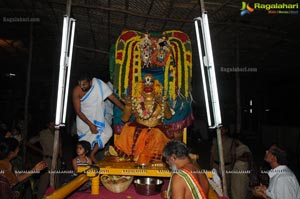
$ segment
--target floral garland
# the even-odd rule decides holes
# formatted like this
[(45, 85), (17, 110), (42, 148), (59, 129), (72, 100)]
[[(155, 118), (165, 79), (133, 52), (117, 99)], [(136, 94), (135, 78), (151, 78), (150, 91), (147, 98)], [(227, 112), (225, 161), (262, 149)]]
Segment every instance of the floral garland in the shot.
[(161, 109), (162, 109), (159, 115), (152, 117), (156, 107), (155, 104), (157, 104), (156, 99), (153, 99), (150, 106), (149, 110), (146, 109), (145, 104), (145, 98), (142, 96), (141, 96), (137, 98), (133, 97), (131, 97), (131, 105), (132, 103), (131, 109), (132, 111), (137, 113), (139, 118), (144, 120), (148, 120), (152, 121), (154, 120), (163, 119), (164, 118), (165, 108), (165, 103), (166, 97), (164, 97), (162, 98)]
[[(176, 65), (177, 66), (172, 69), (176, 69), (176, 85), (180, 91), (184, 94), (185, 98), (189, 96), (190, 87), (191, 85), (192, 71), (192, 57), (191, 44), (190, 40), (187, 35), (180, 31), (175, 30), (171, 30), (169, 31), (165, 31), (163, 34), (167, 35), (168, 39), (171, 43), (172, 49), (176, 50), (175, 51), (174, 56), (176, 56), (172, 59), (176, 60)], [(169, 96), (170, 94), (172, 100), (174, 100), (174, 98), (178, 94), (176, 90), (175, 89), (171, 90), (170, 88), (170, 91)], [(166, 70), (167, 74), (168, 73), (170, 72)]]
[[(162, 35), (166, 35), (170, 49), (162, 63), (158, 62), (154, 64), (165, 68), (164, 81), (164, 95), (169, 96), (171, 100), (175, 100), (178, 95), (177, 91), (179, 90), (185, 97), (189, 96), (192, 74), (192, 55), (190, 38), (182, 32), (175, 30), (162, 32)], [(118, 76), (117, 81), (118, 93), (121, 98), (125, 95), (130, 94), (134, 96), (138, 96), (137, 88), (134, 92), (135, 87), (139, 87), (138, 83), (141, 79), (142, 65), (140, 46), (143, 42), (144, 36), (143, 32), (133, 31), (124, 31), (117, 41), (115, 54), (116, 60), (116, 64), (119, 69), (116, 75)], [(155, 57), (155, 50), (152, 55)], [(168, 78), (172, 75), (171, 79)]]

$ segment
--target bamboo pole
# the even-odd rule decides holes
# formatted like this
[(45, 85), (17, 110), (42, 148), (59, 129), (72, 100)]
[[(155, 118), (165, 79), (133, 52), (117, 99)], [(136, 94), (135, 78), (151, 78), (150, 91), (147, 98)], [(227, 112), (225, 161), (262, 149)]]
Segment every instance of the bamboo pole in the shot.
[(49, 169), (50, 171), (50, 187), (54, 188), (54, 189), (58, 187), (55, 187), (55, 177), (57, 164), (58, 154), (60, 149), (59, 144), (59, 132), (60, 134), (59, 125), (58, 127), (56, 126), (55, 128), (54, 137), (53, 152), (52, 157), (51, 168)]
[(217, 129), (217, 137), (218, 151), (220, 163), (220, 165), (219, 165), (221, 170), (222, 182), (223, 195), (227, 197), (228, 196), (227, 187), (226, 174), (224, 160), (223, 150), (222, 137), (221, 129), (220, 125)]
[[(51, 194), (47, 196), (46, 196), (42, 199), (63, 199), (65, 198), (71, 193), (83, 184), (89, 180), (89, 176), (88, 178), (85, 174), (82, 174), (80, 175), (70, 182), (61, 187)], [(85, 195), (88, 196), (85, 198), (89, 198), (89, 195)]]

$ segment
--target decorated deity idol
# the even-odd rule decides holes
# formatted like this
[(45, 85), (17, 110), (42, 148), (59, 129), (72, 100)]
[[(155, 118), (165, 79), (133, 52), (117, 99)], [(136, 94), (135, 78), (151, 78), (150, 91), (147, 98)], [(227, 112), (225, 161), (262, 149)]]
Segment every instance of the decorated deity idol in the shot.
[(151, 64), (154, 66), (159, 67), (163, 67), (165, 66), (167, 61), (169, 57), (171, 52), (170, 50), (171, 46), (169, 41), (166, 36), (166, 35), (163, 34), (161, 38), (160, 37), (156, 43), (156, 46), (154, 50), (154, 52), (152, 56)]
[[(136, 96), (128, 97), (126, 103), (122, 117), (122, 120), (127, 123), (123, 128), (119, 138), (115, 142), (115, 148), (119, 155), (121, 154), (126, 156), (139, 163), (149, 163), (150, 161), (161, 160), (163, 148), (169, 140), (164, 133), (163, 119), (170, 119), (172, 116), (172, 112), (168, 104), (167, 98), (162, 95), (162, 85), (150, 74), (146, 74), (140, 84), (138, 84), (137, 92)], [(128, 121), (133, 114), (135, 119), (132, 123)]]
[(141, 55), (141, 59), (143, 62), (143, 68), (147, 68), (149, 67), (151, 63), (152, 51), (153, 51), (152, 46), (152, 42), (150, 38), (150, 34), (146, 33), (143, 37), (141, 41), (140, 47)]

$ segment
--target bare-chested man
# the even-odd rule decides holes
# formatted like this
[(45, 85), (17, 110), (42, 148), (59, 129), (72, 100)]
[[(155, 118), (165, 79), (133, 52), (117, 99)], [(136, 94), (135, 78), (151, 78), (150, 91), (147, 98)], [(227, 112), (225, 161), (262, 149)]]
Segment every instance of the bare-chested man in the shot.
[(204, 199), (208, 198), (209, 183), (206, 176), (200, 169), (198, 165), (194, 164), (189, 156), (189, 150), (184, 143), (179, 141), (171, 140), (166, 145), (163, 151), (163, 156), (173, 173), (170, 182), (168, 189), (168, 198), (177, 199)]

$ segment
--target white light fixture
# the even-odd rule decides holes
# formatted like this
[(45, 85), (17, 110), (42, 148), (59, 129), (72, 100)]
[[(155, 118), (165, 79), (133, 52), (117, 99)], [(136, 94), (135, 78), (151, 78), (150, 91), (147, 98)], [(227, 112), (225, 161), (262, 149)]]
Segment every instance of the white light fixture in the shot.
[(216, 79), (214, 62), (211, 42), (209, 24), (207, 14), (205, 11), (202, 15), (203, 23), (202, 29), (203, 33), (204, 41), (204, 46), (206, 46), (205, 51), (206, 51), (206, 55), (208, 62), (207, 70), (208, 74), (209, 84), (210, 88), (212, 105), (214, 116), (214, 120), (215, 124), (214, 127), (216, 127), (222, 123), (221, 117), (220, 106), (219, 101), (217, 84)]
[[(58, 87), (57, 102), (56, 113), (55, 124), (56, 126), (60, 126), (64, 125), (66, 116), (68, 92), (70, 74), (71, 70), (71, 66), (73, 47), (74, 38), (75, 30), (75, 19), (64, 16), (63, 26), (62, 41), (61, 50), (60, 61), (59, 78)], [(71, 34), (70, 32), (71, 29)]]
[(62, 122), (64, 124), (66, 120), (67, 106), (68, 101), (69, 85), (71, 70), (72, 58), (73, 50), (74, 38), (75, 32), (76, 20), (72, 18), (70, 19), (71, 25), (71, 34), (69, 50), (68, 63), (67, 68), (68, 66), (67, 74), (65, 94), (64, 101), (64, 106)]
[[(199, 56), (201, 70), (202, 74), (202, 78), (204, 91), (205, 100), (208, 124), (211, 128), (215, 128), (222, 124), (221, 116), (217, 85), (215, 71), (212, 49), (210, 34), (207, 13), (203, 11), (202, 18), (195, 18), (195, 25), (197, 41)], [(202, 31), (203, 41), (203, 45), (205, 56), (203, 56), (200, 37), (198, 21), (200, 21)], [(209, 104), (208, 92), (205, 75), (207, 73), (208, 82), (209, 88), (209, 92), (210, 102)], [(210, 112), (210, 106), (212, 107), (214, 123), (212, 124)]]
[(211, 126), (211, 119), (209, 103), (207, 89), (205, 73), (204, 65), (203, 60), (203, 58), (201, 44), (199, 29), (199, 27), (198, 20), (202, 20), (201, 19), (199, 16), (198, 18), (196, 18), (194, 22), (195, 26), (197, 41), (198, 51), (201, 71), (203, 87), (204, 91), (205, 102), (207, 115), (208, 125), (209, 126)]

